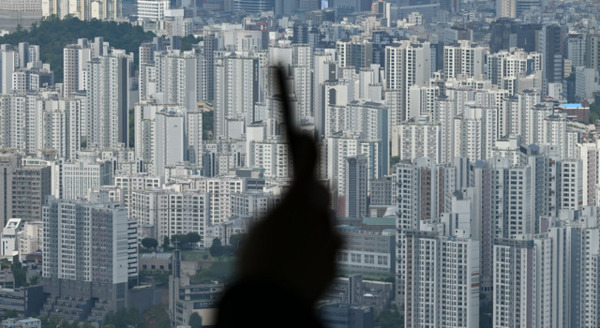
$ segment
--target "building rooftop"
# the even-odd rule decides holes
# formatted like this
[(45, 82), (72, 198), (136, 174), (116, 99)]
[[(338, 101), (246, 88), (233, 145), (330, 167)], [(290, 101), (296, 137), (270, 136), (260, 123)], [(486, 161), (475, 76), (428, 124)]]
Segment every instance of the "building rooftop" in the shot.
[(363, 224), (367, 225), (376, 226), (395, 226), (396, 224), (396, 218), (394, 217), (365, 217), (363, 220)]
[(559, 105), (563, 108), (572, 109), (581, 108), (583, 107), (581, 103), (568, 103), (564, 104)]

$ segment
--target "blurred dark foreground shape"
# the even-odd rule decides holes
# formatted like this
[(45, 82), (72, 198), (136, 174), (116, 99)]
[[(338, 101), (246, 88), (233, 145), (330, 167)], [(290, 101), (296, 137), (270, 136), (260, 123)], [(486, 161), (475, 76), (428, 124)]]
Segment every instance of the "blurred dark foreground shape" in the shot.
[(219, 305), (217, 327), (322, 327), (315, 313), (315, 305), (335, 277), (335, 257), (341, 245), (341, 240), (334, 229), (330, 203), (329, 191), (316, 180), (314, 172), (317, 162), (317, 146), (312, 137), (295, 132), (290, 121), (290, 109), (287, 102), (285, 87), (282, 83), (281, 70), (278, 70), (278, 79), (282, 96), (290, 152), (294, 163), (294, 180), (290, 189), (278, 206), (252, 228), (239, 255), (237, 271), (237, 278), (226, 291)]

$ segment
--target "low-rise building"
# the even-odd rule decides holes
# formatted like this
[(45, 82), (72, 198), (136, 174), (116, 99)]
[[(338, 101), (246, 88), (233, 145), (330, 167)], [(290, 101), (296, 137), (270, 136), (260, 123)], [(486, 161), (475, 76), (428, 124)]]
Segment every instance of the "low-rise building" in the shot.
[(2, 321), (0, 328), (42, 328), (41, 321), (41, 320), (37, 318), (33, 318), (29, 317), (31, 318), (20, 319), (10, 318)]
[(20, 317), (27, 316), (39, 313), (43, 305), (45, 298), (42, 285), (16, 288), (0, 288), (0, 311), (15, 311)]

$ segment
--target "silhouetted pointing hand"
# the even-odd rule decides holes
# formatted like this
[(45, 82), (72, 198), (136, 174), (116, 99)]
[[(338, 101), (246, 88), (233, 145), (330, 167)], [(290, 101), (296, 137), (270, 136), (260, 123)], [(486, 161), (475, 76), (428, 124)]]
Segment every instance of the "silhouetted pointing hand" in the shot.
[[(288, 125), (289, 148), (294, 162), (294, 180), (290, 189), (277, 207), (251, 229), (241, 251), (238, 266), (238, 279), (226, 292), (219, 306), (218, 327), (263, 327), (267, 326), (290, 327), (321, 327), (314, 314), (314, 305), (328, 288), (335, 276), (335, 257), (341, 245), (341, 239), (334, 230), (329, 191), (316, 180), (314, 172), (317, 161), (317, 150), (315, 141), (309, 136), (295, 132), (292, 126)], [(289, 124), (289, 108), (286, 108), (286, 120)], [(282, 100), (287, 101), (285, 95)]]

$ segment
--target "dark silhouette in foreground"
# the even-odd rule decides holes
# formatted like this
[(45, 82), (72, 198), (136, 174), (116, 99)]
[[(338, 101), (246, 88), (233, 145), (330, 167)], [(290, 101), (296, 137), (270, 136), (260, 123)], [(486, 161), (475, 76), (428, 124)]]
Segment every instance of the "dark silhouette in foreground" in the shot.
[(318, 159), (316, 142), (309, 136), (296, 132), (291, 121), (291, 115), (281, 70), (277, 70), (280, 87), (280, 96), (283, 103), (289, 148), (294, 165), (294, 180), (288, 192), (277, 207), (251, 229), (240, 253), (237, 271), (237, 280), (227, 290), (220, 303), (218, 313), (218, 327), (322, 327), (313, 309), (335, 277), (335, 256), (341, 245), (341, 239), (334, 230), (329, 191), (315, 179), (315, 169)]

